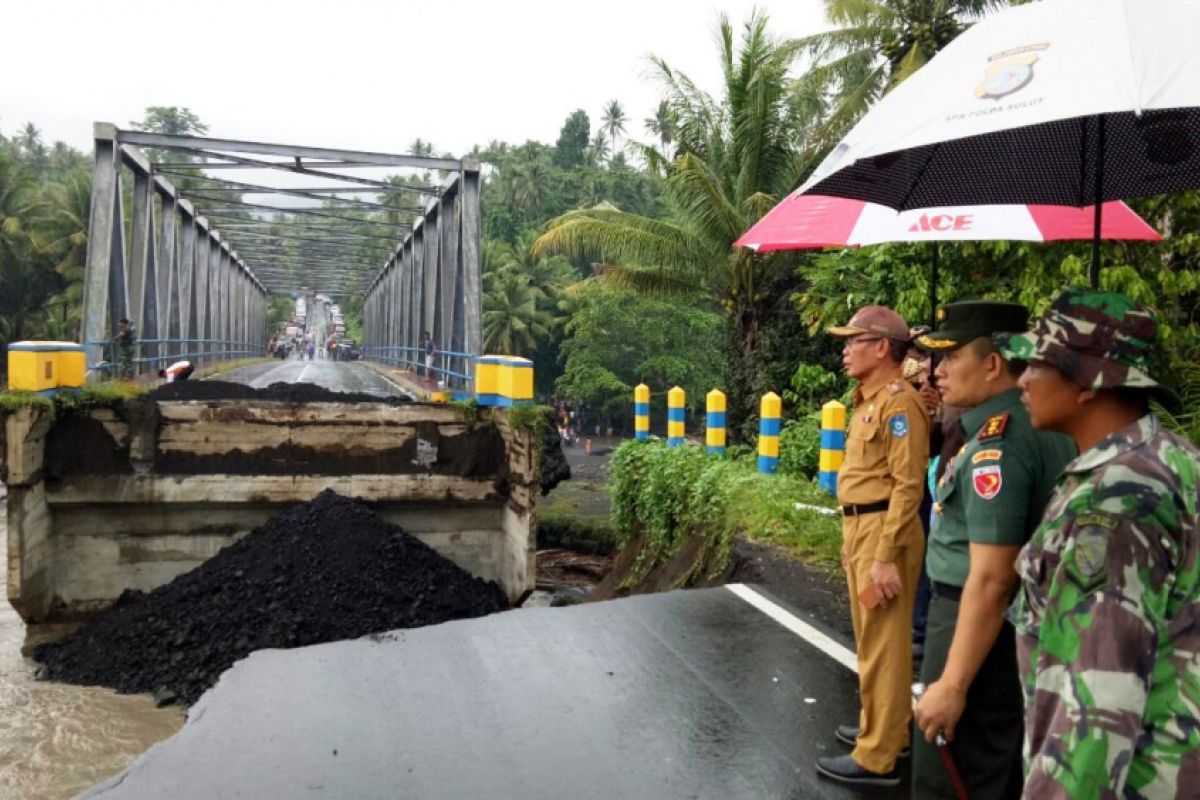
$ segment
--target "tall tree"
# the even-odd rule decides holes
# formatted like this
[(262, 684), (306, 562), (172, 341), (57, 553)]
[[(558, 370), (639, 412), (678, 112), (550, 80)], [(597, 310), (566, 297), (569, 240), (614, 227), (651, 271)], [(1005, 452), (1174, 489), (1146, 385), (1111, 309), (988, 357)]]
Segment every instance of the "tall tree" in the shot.
[(656, 138), (661, 146), (661, 153), (669, 158), (668, 150), (675, 137), (675, 118), (669, 102), (665, 99), (660, 101), (653, 116), (647, 118), (643, 121), (647, 131)]
[(483, 341), (485, 352), (519, 355), (531, 353), (541, 339), (549, 335), (549, 319), (545, 312), (539, 309), (539, 301), (544, 297), (541, 289), (532, 285), (528, 278), (511, 271), (500, 271), (485, 281), (482, 324)]
[(614, 156), (617, 152), (616, 140), (617, 134), (625, 134), (625, 124), (628, 119), (619, 101), (614, 99), (605, 106), (602, 116), (601, 130), (608, 134), (611, 139), (611, 152)]
[(201, 121), (199, 116), (186, 107), (168, 106), (151, 106), (146, 108), (142, 121), (130, 121), (130, 126), (137, 130), (172, 135), (206, 135), (210, 129)]
[(553, 159), (555, 166), (565, 169), (570, 169), (578, 167), (584, 164), (591, 134), (589, 117), (584, 110), (577, 110), (568, 117), (563, 126), (555, 146)]
[(729, 375), (729, 387), (743, 419), (752, 412), (751, 398), (762, 323), (768, 316), (786, 312), (786, 295), (779, 291), (779, 280), (788, 273), (786, 256), (759, 255), (731, 244), (793, 186), (798, 176), (792, 143), (803, 140), (813, 121), (809, 107), (792, 96), (788, 72), (800, 46), (769, 36), (767, 15), (757, 10), (744, 25), (739, 42), (727, 17), (720, 17), (718, 47), (724, 81), (721, 95), (714, 98), (659, 57), (652, 60), (671, 109), (677, 120), (678, 156), (669, 169), (665, 188), (675, 213), (668, 221), (599, 208), (568, 213), (550, 222), (535, 245), (535, 254), (556, 252), (598, 263), (605, 279), (653, 295), (699, 294), (724, 311), (731, 333), (727, 363), (746, 364), (749, 372)]

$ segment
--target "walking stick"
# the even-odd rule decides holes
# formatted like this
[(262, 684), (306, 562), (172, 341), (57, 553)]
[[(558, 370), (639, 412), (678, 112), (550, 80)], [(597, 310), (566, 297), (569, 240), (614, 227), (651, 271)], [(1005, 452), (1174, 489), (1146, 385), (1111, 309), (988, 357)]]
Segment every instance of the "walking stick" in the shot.
[[(939, 731), (935, 739), (935, 744), (954, 790), (957, 800), (969, 800), (969, 795), (949, 749), (947, 741)], [(925, 690), (924, 684), (915, 682), (912, 686), (913, 706), (914, 710)]]

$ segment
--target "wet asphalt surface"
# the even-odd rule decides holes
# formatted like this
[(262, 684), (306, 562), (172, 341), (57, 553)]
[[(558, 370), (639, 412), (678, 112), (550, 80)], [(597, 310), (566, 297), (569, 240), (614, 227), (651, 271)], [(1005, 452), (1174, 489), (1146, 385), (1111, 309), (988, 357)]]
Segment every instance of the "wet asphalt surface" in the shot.
[(334, 391), (366, 393), (386, 397), (406, 394), (400, 388), (386, 380), (371, 369), (356, 362), (340, 362), (318, 358), (312, 361), (290, 358), (282, 360), (248, 366), (219, 375), (215, 379), (246, 384), (256, 388), (264, 388), (276, 382), (297, 383), (312, 383)]
[(234, 666), (192, 709), (183, 732), (142, 756), (126, 773), (84, 795), (105, 800), (322, 797), (335, 798), (521, 798), (525, 800), (590, 800), (670, 798), (908, 798), (907, 777), (899, 789), (856, 792), (818, 778), (813, 767), (817, 756), (847, 752), (832, 736), (835, 725), (854, 720), (856, 683), (853, 673), (725, 588), (666, 593), (558, 609), (529, 609), (351, 641), (285, 651), (260, 651)]

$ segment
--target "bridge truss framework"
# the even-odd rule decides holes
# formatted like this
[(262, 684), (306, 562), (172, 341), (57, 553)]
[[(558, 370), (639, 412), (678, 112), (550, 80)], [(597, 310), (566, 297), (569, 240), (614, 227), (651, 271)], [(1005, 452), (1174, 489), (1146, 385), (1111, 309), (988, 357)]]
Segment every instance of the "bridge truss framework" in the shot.
[[(480, 164), (477, 160), (368, 152), (120, 130), (109, 123), (96, 123), (91, 212), (84, 294), (84, 338), (94, 365), (120, 318), (129, 318), (138, 329), (142, 350), (139, 365), (185, 356), (211, 361), (265, 352), (268, 294), (300, 292), (363, 297), (364, 354), (397, 365), (419, 362), (418, 341), (423, 330), (432, 333), (445, 376), (470, 381), (470, 362), (481, 350)], [(442, 174), (440, 182), (382, 180), (357, 174), (363, 168), (418, 169)], [(254, 170), (272, 176), (290, 174), (284, 183), (250, 182), (223, 177), (229, 170)], [(306, 176), (304, 185), (291, 185), (295, 175)]]

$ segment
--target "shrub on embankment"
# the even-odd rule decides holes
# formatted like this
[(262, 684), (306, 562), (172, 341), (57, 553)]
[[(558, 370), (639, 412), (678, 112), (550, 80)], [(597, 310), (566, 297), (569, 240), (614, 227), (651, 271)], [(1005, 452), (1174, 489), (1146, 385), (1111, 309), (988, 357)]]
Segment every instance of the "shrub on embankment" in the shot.
[(840, 518), (807, 508), (796, 508), (796, 503), (833, 509), (833, 502), (807, 478), (784, 474), (768, 475), (757, 472), (755, 455), (734, 450), (726, 457), (709, 456), (704, 447), (689, 445), (670, 449), (663, 443), (629, 441), (618, 447), (609, 469), (614, 528), (621, 550), (611, 575), (598, 590), (598, 598), (628, 592), (653, 591), (721, 583), (729, 571), (734, 542), (739, 535), (778, 544), (808, 564), (827, 570), (834, 570), (839, 562)]

